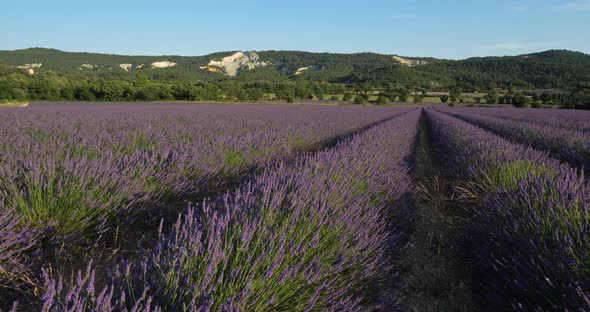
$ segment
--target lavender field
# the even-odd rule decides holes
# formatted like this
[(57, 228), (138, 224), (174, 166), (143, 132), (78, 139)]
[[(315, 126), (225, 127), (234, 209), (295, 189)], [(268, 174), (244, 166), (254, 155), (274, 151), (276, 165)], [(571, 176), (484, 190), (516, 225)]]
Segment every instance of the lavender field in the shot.
[(38, 103), (25, 108), (0, 109), (0, 311), (497, 311), (590, 311), (590, 185), (586, 177), (590, 166), (590, 115), (576, 111), (520, 109), (286, 105), (146, 103)]

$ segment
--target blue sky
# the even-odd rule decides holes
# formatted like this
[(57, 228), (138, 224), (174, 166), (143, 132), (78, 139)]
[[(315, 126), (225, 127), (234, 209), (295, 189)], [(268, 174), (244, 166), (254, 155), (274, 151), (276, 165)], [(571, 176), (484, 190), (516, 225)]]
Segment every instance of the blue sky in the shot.
[(452, 59), (489, 55), (511, 55), (557, 48), (575, 50), (590, 53), (590, 0), (567, 0), (477, 1), (454, 0), (444, 1), (418, 0), (339, 0), (292, 0), (193, 1), (173, 0), (164, 1), (106, 0), (13, 0), (3, 3), (0, 21), (0, 51), (39, 46), (65, 50), (140, 55), (201, 55), (218, 51), (241, 50), (295, 50), (333, 52), (372, 52), (413, 56), (429, 56)]

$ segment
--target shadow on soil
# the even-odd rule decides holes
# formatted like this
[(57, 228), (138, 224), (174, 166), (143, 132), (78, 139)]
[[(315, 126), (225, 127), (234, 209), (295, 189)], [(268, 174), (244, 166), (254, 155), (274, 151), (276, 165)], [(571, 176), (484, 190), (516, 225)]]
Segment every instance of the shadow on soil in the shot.
[(410, 227), (410, 235), (405, 256), (401, 264), (403, 269), (401, 277), (405, 284), (402, 293), (401, 303), (407, 311), (478, 311), (473, 302), (469, 285), (468, 262), (461, 258), (459, 242), (464, 211), (453, 193), (453, 188), (445, 178), (440, 175), (439, 170), (436, 151), (431, 148), (428, 126), (423, 115), (420, 122), (420, 129), (416, 140), (413, 164), (416, 189), (416, 202), (415, 211), (407, 221)]

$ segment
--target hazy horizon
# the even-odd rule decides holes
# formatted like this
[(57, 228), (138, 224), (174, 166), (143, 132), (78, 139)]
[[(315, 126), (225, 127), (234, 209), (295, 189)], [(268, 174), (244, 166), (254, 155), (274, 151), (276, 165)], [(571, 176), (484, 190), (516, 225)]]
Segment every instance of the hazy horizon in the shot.
[(459, 0), (443, 3), (430, 0), (399, 0), (395, 1), (369, 0), (359, 3), (355, 1), (319, 1), (303, 0), (296, 3), (278, 3), (266, 0), (213, 2), (207, 1), (194, 2), (179, 0), (165, 2), (151, 1), (118, 1), (108, 0), (95, 3), (59, 0), (48, 3), (32, 0), (24, 0), (5, 4), (5, 16), (0, 22), (0, 29), (4, 30), (0, 50), (11, 50), (38, 47), (52, 48), (64, 51), (133, 55), (171, 55), (196, 56), (225, 51), (250, 51), (281, 50), (338, 53), (357, 53), (368, 52), (417, 57), (430, 57), (450, 59), (462, 59), (471, 57), (517, 55), (554, 49), (566, 49), (590, 54), (590, 43), (579, 39), (590, 36), (587, 20), (590, 16), (590, 0), (538, 1), (496, 1), (492, 3)]
[(470, 56), (461, 59), (441, 58), (425, 55), (403, 55), (392, 53), (382, 53), (370, 51), (346, 52), (313, 51), (295, 50), (261, 50), (257, 49), (253, 50), (236, 50), (214, 51), (204, 54), (187, 55), (181, 54), (171, 54), (167, 53), (161, 54), (122, 54), (99, 51), (101, 52), (93, 51), (72, 51), (64, 50), (52, 47), (27, 47), (25, 48), (20, 48), (7, 50), (1, 49), (0, 51), (15, 51), (31, 49), (45, 49), (56, 50), (67, 53), (87, 53), (92, 54), (115, 55), (137, 57), (177, 56), (180, 57), (200, 57), (209, 55), (215, 53), (249, 52), (278, 51), (293, 52), (316, 53), (347, 54), (355, 54), (370, 53), (386, 55), (395, 55), (403, 57), (422, 58), (429, 58), (454, 60), (458, 60), (481, 57), (493, 57), (514, 56), (545, 52), (552, 50), (564, 50), (583, 53), (589, 55), (587, 52), (565, 49), (560, 49), (558, 48), (539, 51), (531, 51), (522, 53), (498, 55), (478, 55)]

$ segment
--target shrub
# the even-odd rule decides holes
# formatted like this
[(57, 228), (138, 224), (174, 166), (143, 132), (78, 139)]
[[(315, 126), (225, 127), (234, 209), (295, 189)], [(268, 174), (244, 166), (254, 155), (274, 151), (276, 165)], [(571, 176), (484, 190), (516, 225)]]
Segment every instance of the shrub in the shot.
[(383, 96), (379, 96), (377, 99), (376, 104), (379, 105), (383, 105), (388, 104), (388, 100), (387, 98)]
[(413, 97), (413, 101), (415, 104), (420, 103), (423, 101), (424, 97), (421, 95), (415, 94)]
[(360, 95), (356, 95), (354, 98), (354, 104), (359, 104), (357, 105), (364, 104), (365, 102), (365, 101), (364, 97)]
[(520, 95), (516, 95), (512, 98), (512, 102), (513, 106), (521, 108), (524, 107), (526, 107), (528, 103), (528, 99), (525, 95), (519, 94)]

